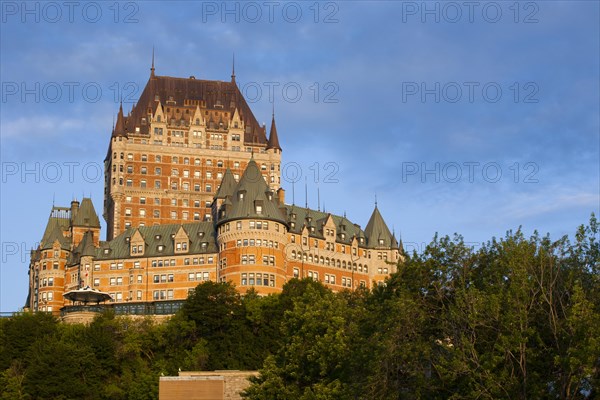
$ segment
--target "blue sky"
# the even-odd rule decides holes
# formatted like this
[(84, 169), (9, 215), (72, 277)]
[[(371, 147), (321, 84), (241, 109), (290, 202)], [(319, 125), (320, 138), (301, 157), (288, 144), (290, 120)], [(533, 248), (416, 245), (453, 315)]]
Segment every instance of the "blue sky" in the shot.
[(304, 180), (308, 182), (308, 205), (317, 208), (317, 186), (323, 208), (366, 226), (376, 198), (384, 218), (403, 240), (407, 249), (421, 249), (434, 235), (459, 233), (474, 245), (521, 226), (526, 234), (549, 232), (553, 238), (569, 234), (600, 210), (599, 61), (599, 3), (594, 1), (480, 2), (413, 2), (370, 1), (334, 2), (77, 2), (71, 6), (62, 2), (7, 2), (1, 2), (0, 69), (2, 88), (0, 128), (2, 168), (0, 223), (2, 258), (0, 274), (0, 312), (13, 311), (23, 306), (27, 292), (29, 251), (41, 238), (52, 204), (67, 206), (73, 197), (91, 196), (99, 214), (102, 206), (103, 178), (100, 174), (120, 96), (127, 111), (147, 82), (153, 45), (156, 53), (156, 74), (228, 81), (235, 52), (237, 80), (260, 122), (270, 122), (273, 92), (278, 130), (283, 149), (284, 183), (290, 202), (294, 180), (295, 203), (304, 204)]

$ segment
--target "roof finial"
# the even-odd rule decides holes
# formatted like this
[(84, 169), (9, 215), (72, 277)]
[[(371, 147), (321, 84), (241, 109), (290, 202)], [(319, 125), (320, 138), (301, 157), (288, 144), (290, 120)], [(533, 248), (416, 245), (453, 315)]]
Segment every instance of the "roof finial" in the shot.
[(377, 200), (377, 195), (375, 192), (375, 207), (377, 208), (378, 203)]
[(232, 62), (232, 70), (231, 81), (234, 82), (235, 82), (235, 52), (233, 53)]
[(151, 77), (154, 77), (155, 75), (155, 69), (154, 64), (155, 54), (154, 47), (153, 45), (152, 51), (152, 55), (151, 72)]

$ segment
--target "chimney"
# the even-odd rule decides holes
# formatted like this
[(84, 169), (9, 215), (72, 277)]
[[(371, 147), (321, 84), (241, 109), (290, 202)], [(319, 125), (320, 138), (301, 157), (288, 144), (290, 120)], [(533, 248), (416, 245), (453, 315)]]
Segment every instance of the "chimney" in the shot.
[(71, 220), (72, 222), (75, 218), (79, 208), (80, 203), (76, 200), (73, 200), (71, 203)]
[(283, 188), (279, 188), (277, 191), (278, 200), (281, 205), (286, 204), (284, 203), (285, 197), (285, 191)]

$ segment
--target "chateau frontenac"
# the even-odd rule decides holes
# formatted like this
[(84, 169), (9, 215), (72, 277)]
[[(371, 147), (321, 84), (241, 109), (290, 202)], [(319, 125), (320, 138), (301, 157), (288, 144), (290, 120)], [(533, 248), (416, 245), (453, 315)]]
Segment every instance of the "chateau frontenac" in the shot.
[(154, 62), (149, 79), (137, 103), (126, 115), (120, 106), (106, 155), (103, 215), (106, 222), (106, 241), (100, 240), (100, 221), (92, 200), (84, 198), (65, 207), (53, 206), (38, 248), (32, 250), (29, 271), (29, 292), (26, 309), (58, 314), (74, 304), (63, 295), (74, 290), (89, 288), (110, 294), (109, 306), (120, 314), (173, 314), (198, 284), (205, 281), (232, 282), (242, 294), (253, 287), (261, 295), (280, 292), (287, 281), (293, 278), (312, 278), (337, 291), (380, 284), (395, 270), (402, 253), (402, 246), (390, 231), (376, 205), (364, 229), (345, 217), (287, 203), (281, 184), (281, 147), (273, 114), (268, 136), (266, 126), (258, 123), (237, 85), (234, 71), (229, 81), (216, 81), (155, 75)]

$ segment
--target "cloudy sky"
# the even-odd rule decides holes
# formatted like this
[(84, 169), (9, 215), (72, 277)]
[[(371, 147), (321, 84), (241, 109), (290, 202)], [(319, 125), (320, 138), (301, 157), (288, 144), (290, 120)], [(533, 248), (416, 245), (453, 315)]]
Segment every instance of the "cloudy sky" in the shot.
[(273, 99), (283, 155), (283, 179), (288, 201), (305, 204), (304, 186), (307, 181), (309, 206), (316, 208), (319, 190), (322, 209), (347, 216), (364, 227), (377, 200), (381, 213), (409, 250), (419, 250), (436, 234), (460, 233), (474, 245), (520, 227), (529, 235), (535, 230), (555, 237), (570, 234), (600, 208), (599, 61), (599, 3), (591, 1), (483, 2), (209, 2), (1, 2), (0, 68), (1, 94), (1, 230), (0, 312), (22, 308), (27, 294), (29, 250), (40, 241), (52, 204), (68, 205), (72, 199), (90, 195), (101, 214), (103, 186), (102, 165), (120, 97), (128, 110), (148, 80), (153, 46), (156, 54), (156, 74), (229, 81), (234, 52), (237, 81), (260, 122), (269, 122)]

